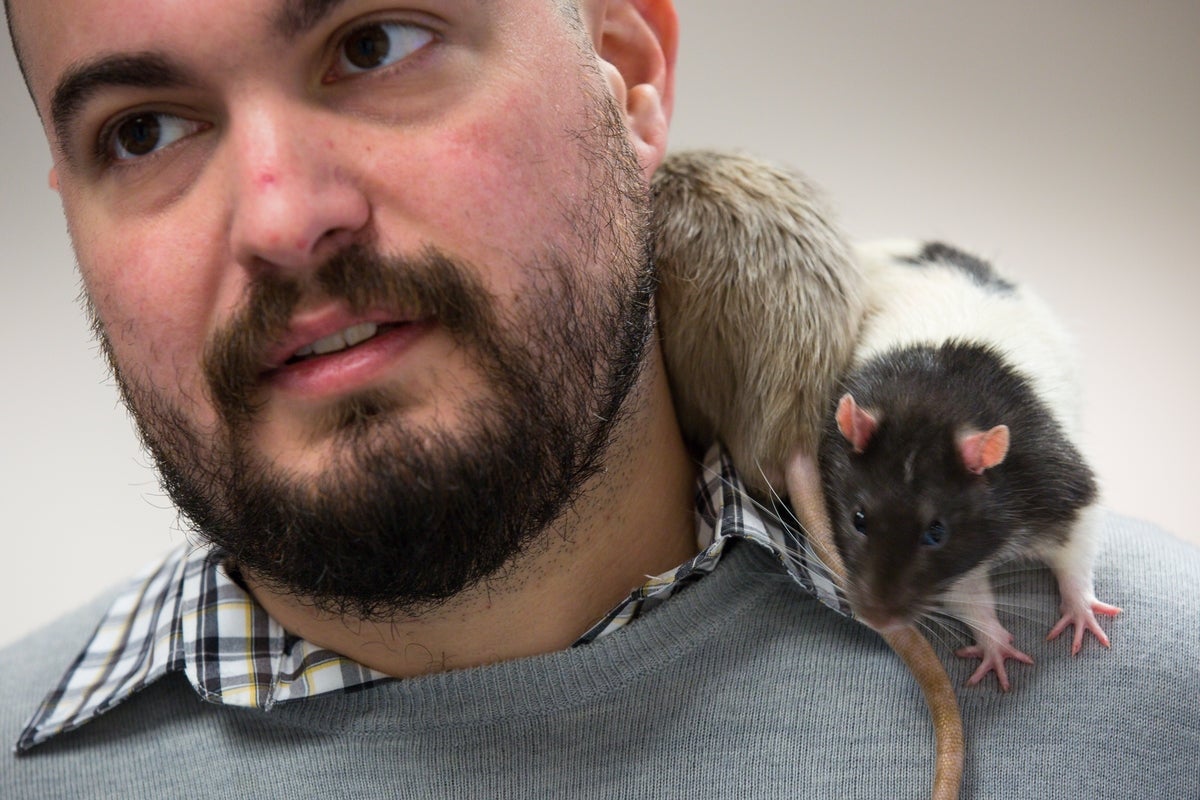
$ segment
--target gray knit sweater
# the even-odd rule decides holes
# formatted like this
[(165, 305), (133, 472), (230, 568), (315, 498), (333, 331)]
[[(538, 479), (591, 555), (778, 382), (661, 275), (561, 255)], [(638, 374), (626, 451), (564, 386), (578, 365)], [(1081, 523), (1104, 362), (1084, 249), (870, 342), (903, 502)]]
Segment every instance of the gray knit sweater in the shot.
[[(0, 798), (575, 798), (855, 798), (927, 797), (934, 742), (921, 695), (893, 653), (870, 631), (823, 608), (786, 577), (772, 554), (741, 541), (711, 575), (627, 628), (584, 647), (484, 668), (447, 673), (277, 705), (270, 713), (201, 702), (181, 675), (169, 676), (77, 731), (63, 734), (23, 756), (0, 755)], [(1067, 641), (1042, 641), (1057, 614), (1053, 581), (1045, 570), (1022, 570), (999, 595), (1001, 616), (1036, 664), (1012, 667), (1013, 691), (1003, 695), (991, 683), (960, 690), (969, 748), (964, 790), (966, 798), (1200, 798), (1200, 552), (1138, 522), (1108, 518), (1097, 565), (1097, 593), (1126, 612), (1107, 624), (1114, 646), (1105, 652), (1093, 640), (1073, 659)], [(0, 652), (0, 734), (11, 747), (24, 723), (85, 641), (110, 598), (105, 598)], [(972, 668), (949, 654), (949, 635), (940, 649), (960, 687)]]

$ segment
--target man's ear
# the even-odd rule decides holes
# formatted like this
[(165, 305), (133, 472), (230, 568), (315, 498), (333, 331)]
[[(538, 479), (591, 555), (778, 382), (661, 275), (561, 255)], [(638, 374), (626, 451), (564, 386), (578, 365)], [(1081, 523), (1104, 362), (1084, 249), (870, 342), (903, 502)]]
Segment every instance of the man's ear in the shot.
[(666, 152), (669, 123), (673, 104), (674, 76), (678, 39), (678, 22), (672, 0), (597, 0), (590, 23), (596, 47), (615, 98), (623, 113), (632, 141), (647, 181), (657, 168)]

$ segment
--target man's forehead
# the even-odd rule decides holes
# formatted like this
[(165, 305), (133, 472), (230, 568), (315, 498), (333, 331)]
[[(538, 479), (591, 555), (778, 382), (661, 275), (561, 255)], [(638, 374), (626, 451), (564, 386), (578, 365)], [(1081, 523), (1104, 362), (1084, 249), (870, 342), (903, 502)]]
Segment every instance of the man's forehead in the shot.
[[(37, 0), (7, 0), (12, 6), (23, 62), (40, 109), (48, 110), (48, 93), (64, 73), (80, 62), (123, 53), (159, 52), (171, 33), (188, 32), (188, 41), (214, 40), (220, 33), (267, 33), (286, 43), (340, 9), (371, 11), (392, 8), (387, 3), (364, 0), (206, 0), (200, 4), (191, 0), (56, 0), (52, 3)], [(591, 0), (544, 0), (549, 5), (565, 9), (588, 8), (596, 4)], [(512, 0), (458, 0), (470, 6), (487, 7), (504, 6)], [(441, 4), (452, 4), (457, 0), (423, 0), (432, 12)]]
[(282, 0), (208, 0), (204, 3), (191, 3), (168, 0), (58, 0), (53, 4), (38, 0), (11, 0), (23, 60), (32, 89), (40, 110), (45, 114), (53, 86), (69, 71), (100, 57), (128, 53), (160, 51), (172, 31), (215, 32), (222, 26), (230, 23), (230, 16), (240, 10), (243, 17), (249, 7), (280, 6)]

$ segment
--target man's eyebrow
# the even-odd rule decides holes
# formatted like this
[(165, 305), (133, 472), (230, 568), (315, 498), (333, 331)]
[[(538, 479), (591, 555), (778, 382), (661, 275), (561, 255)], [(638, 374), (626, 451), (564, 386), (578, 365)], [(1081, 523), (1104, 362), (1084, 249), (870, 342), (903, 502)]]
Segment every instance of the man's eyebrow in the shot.
[(312, 28), (347, 0), (282, 0), (281, 5), (273, 20), (273, 27), (285, 41), (291, 40)]
[(72, 66), (57, 83), (51, 97), (50, 114), (58, 141), (64, 141), (81, 109), (96, 94), (109, 87), (170, 88), (190, 84), (190, 76), (184, 69), (160, 54), (148, 52), (143, 53), (108, 55)]

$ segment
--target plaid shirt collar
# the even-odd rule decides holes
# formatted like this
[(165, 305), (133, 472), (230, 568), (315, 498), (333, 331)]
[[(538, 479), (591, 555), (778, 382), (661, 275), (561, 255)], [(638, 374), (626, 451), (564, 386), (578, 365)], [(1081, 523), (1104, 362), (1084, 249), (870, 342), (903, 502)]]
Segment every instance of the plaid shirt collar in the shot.
[[(158, 565), (135, 578), (110, 607), (93, 636), (28, 723), (14, 748), (19, 753), (86, 723), (167, 674), (182, 671), (203, 701), (268, 710), (275, 704), (332, 692), (356, 690), (393, 678), (287, 633), (226, 571), (220, 551), (181, 546)], [(651, 578), (578, 639), (575, 646), (582, 646), (617, 630), (662, 603), (685, 586), (713, 572), (731, 539), (747, 539), (771, 550), (797, 582), (835, 610), (848, 613), (826, 572), (806, 557), (794, 530), (781, 525), (774, 510), (763, 513), (747, 496), (726, 454), (714, 447), (704, 462), (696, 496), (696, 528), (700, 553), (672, 571)]]

